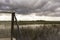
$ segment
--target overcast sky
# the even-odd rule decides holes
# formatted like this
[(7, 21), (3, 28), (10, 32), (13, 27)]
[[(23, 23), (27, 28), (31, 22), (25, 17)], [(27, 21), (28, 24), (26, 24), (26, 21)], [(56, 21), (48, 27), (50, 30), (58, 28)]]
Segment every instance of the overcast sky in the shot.
[[(60, 20), (60, 19), (58, 19), (60, 17), (60, 0), (0, 0), (0, 11), (14, 11), (20, 15), (19, 18), (20, 18), (20, 16), (23, 16), (21, 17), (22, 19), (25, 20), (25, 18), (27, 18), (27, 14), (30, 21), (31, 19), (33, 20), (34, 19), (34, 20), (38, 20), (39, 19), (40, 20), (40, 19), (45, 19), (42, 16), (44, 16), (46, 18), (46, 17), (49, 17), (47, 18), (48, 21), (49, 19), (54, 19), (55, 20), (56, 17), (58, 17), (57, 20)], [(0, 16), (5, 16), (6, 15), (1, 13)], [(31, 18), (29, 18), (30, 16)], [(4, 18), (2, 19), (3, 20)], [(7, 15), (7, 16), (9, 16)], [(39, 19), (39, 18), (41, 18)], [(32, 16), (32, 17), (31, 16)], [(24, 17), (24, 18), (23, 17)], [(51, 18), (50, 18), (51, 17)], [(7, 18), (8, 19), (8, 18)], [(9, 19), (10, 19), (10, 18)]]

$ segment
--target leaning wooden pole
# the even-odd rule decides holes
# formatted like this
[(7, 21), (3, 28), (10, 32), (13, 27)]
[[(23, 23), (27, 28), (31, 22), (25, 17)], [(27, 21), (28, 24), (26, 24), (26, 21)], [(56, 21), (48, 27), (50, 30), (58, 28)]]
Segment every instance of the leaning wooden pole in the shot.
[(12, 13), (11, 22), (11, 40), (13, 40), (13, 36), (14, 24), (14, 20), (15, 12)]

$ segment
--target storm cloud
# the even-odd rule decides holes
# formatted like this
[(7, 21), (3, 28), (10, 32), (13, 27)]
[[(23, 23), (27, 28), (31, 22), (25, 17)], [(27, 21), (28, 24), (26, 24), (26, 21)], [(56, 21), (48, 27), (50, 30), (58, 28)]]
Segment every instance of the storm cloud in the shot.
[(60, 0), (0, 0), (0, 10), (4, 10), (11, 11), (11, 10), (16, 12), (20, 14), (24, 14), (22, 15), (26, 14), (25, 15), (27, 14), (36, 13), (37, 16), (43, 16), (41, 15), (50, 16), (60, 16)]

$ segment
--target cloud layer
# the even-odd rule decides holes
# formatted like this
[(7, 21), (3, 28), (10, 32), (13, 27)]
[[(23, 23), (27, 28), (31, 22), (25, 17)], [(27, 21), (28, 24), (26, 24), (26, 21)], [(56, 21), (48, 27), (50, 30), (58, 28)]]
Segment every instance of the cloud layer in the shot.
[(60, 0), (0, 0), (0, 10), (12, 10), (17, 11), (15, 12), (25, 15), (23, 14), (27, 15), (26, 14), (36, 13), (37, 16), (43, 16), (41, 15), (48, 16), (60, 16)]

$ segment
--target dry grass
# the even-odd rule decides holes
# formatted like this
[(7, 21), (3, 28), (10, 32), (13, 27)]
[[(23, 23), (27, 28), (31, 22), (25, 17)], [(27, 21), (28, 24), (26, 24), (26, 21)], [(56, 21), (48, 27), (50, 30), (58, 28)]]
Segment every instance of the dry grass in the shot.
[[(52, 24), (51, 26), (47, 25), (49, 26), (43, 25), (45, 26), (36, 27), (35, 29), (31, 29), (30, 27), (25, 28), (25, 27), (20, 28), (19, 33), (17, 29), (14, 30), (13, 38), (14, 37), (18, 39), (16, 40), (60, 40), (60, 25), (58, 25)], [(2, 30), (1, 28), (0, 33), (0, 38), (3, 37), (10, 37), (10, 29)], [(1, 36), (1, 34), (2, 34), (2, 35)], [(19, 36), (19, 34), (20, 34), (20, 35)]]
[(14, 30), (14, 37), (18, 39), (16, 40), (20, 39), (18, 40), (60, 40), (60, 26), (54, 24), (50, 26), (45, 26), (45, 25), (42, 27), (37, 27), (36, 29), (32, 29), (28, 27), (29, 28), (21, 28), (20, 31), (20, 35), (19, 37), (19, 32), (16, 30)]

